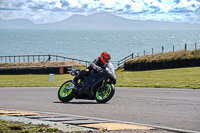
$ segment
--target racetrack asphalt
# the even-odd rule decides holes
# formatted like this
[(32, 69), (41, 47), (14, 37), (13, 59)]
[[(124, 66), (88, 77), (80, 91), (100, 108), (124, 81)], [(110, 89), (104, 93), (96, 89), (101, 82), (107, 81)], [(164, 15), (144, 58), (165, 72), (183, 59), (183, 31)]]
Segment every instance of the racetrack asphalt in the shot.
[(116, 87), (116, 92), (114, 96), (108, 103), (104, 104), (99, 104), (94, 101), (87, 100), (75, 99), (68, 103), (63, 103), (58, 100), (57, 96), (57, 92), (60, 87), (7, 87), (5, 88), (0, 88), (0, 108), (9, 109), (14, 109), (47, 112), (58, 113), (81, 116), (91, 117), (114, 120), (130, 122), (135, 123), (141, 123), (143, 124), (160, 126), (200, 132), (200, 90), (196, 89), (183, 89), (161, 88), (148, 88), (126, 87)]

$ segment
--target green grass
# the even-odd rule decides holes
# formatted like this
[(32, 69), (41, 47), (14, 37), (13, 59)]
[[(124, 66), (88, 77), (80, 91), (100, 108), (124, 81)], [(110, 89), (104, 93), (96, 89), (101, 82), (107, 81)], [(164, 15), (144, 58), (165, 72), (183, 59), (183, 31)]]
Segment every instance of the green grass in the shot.
[[(54, 77), (54, 81), (49, 82), (49, 75), (47, 74), (26, 74), (22, 75), (0, 75), (0, 87), (52, 87), (61, 86), (64, 82), (68, 80), (72, 80), (74, 77), (69, 74), (55, 74)], [(85, 69), (85, 67), (81, 66), (77, 66), (74, 68), (79, 69)]]
[[(159, 70), (143, 71), (123, 71), (123, 69), (117, 70), (116, 72), (117, 82), (116, 86), (135, 87), (158, 87), (163, 88), (161, 87), (172, 88), (196, 88), (200, 89), (200, 67), (190, 67), (190, 68), (168, 69)], [(30, 74), (32, 75), (0, 75), (0, 87), (40, 87), (61, 86), (64, 82), (68, 80), (72, 80), (73, 78), (74, 77), (69, 74), (57, 75), (55, 75), (54, 80), (53, 82), (49, 82), (49, 75), (36, 75)]]
[(200, 67), (191, 67), (189, 68), (169, 69), (158, 70), (142, 71), (120, 71), (116, 73), (117, 77), (118, 77), (117, 86), (142, 87), (147, 87), (172, 88), (196, 88), (200, 89)]
[(54, 81), (49, 82), (49, 75), (44, 75), (30, 74), (28, 75), (0, 75), (0, 86), (3, 87), (52, 87), (59, 86), (63, 83), (68, 80), (72, 80), (74, 78), (71, 75), (67, 74), (60, 75), (56, 74), (54, 76)]
[(22, 133), (37, 132), (61, 132), (58, 129), (54, 128), (48, 128), (48, 126), (44, 125), (37, 125), (25, 124), (17, 122), (11, 122), (3, 120), (0, 120), (0, 133)]

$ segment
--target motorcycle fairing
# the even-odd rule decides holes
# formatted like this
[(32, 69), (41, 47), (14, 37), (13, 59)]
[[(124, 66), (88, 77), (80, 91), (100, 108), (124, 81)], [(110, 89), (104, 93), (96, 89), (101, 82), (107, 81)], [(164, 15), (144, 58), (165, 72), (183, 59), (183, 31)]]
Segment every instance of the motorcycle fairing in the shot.
[(106, 78), (107, 76), (102, 74), (99, 72), (95, 73), (94, 71), (90, 76), (86, 78), (86, 82), (88, 87), (91, 88), (92, 88), (98, 84), (100, 82)]
[(76, 97), (74, 98), (80, 99), (78, 98), (83, 99), (90, 99), (94, 100), (94, 92), (93, 88), (98, 84), (104, 80), (106, 80), (104, 79), (108, 76), (101, 74), (103, 73), (97, 72), (92, 72), (90, 76), (85, 79), (85, 82), (83, 88), (81, 88), (81, 89), (77, 94), (76, 92)]

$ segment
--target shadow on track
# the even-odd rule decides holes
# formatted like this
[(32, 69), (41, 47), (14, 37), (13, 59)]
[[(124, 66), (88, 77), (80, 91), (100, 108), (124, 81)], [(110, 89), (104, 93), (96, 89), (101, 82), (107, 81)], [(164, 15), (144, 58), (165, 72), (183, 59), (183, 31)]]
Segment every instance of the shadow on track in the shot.
[(52, 102), (55, 103), (68, 104), (107, 104), (109, 103), (104, 103), (90, 102)]

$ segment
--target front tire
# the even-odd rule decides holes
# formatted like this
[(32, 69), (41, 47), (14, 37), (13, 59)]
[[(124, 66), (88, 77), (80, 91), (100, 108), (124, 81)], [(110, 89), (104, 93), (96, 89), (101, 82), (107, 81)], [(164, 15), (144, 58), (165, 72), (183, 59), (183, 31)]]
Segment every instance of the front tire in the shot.
[(113, 84), (106, 84), (106, 88), (107, 89), (103, 90), (100, 88), (96, 91), (95, 96), (95, 100), (99, 103), (105, 103), (109, 101), (113, 96), (115, 92), (115, 88)]
[(59, 89), (58, 92), (58, 97), (60, 101), (64, 102), (68, 102), (72, 100), (74, 98), (73, 93), (73, 88), (71, 89), (66, 89), (66, 87), (69, 87), (73, 84), (71, 80), (67, 81), (64, 83), (63, 84)]

